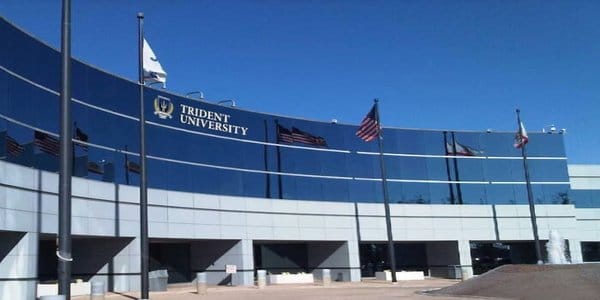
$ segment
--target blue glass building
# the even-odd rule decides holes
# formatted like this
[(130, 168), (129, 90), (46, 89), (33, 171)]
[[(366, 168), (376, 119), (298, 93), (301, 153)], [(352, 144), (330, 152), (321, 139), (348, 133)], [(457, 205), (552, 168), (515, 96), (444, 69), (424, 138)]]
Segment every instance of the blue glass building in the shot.
[[(384, 245), (386, 238), (378, 148), (375, 142), (365, 143), (355, 135), (357, 126), (272, 115), (224, 106), (179, 95), (157, 88), (145, 87), (151, 252), (153, 269), (169, 268), (171, 282), (191, 281), (193, 272), (208, 272), (211, 283), (224, 282), (224, 264), (236, 264), (239, 272), (230, 278), (238, 284), (252, 284), (255, 270), (316, 272), (331, 268), (336, 279), (353, 281), (390, 267)], [(423, 271), (430, 276), (456, 276), (457, 265), (467, 277), (503, 263), (529, 263), (532, 259), (532, 236), (521, 152), (513, 147), (514, 132), (409, 129), (383, 128), (385, 162), (392, 209), (392, 222), (398, 267)], [(0, 298), (8, 294), (34, 300), (34, 284), (55, 280), (53, 249), (57, 225), (57, 191), (59, 111), (60, 53), (0, 18), (0, 37), (5, 43), (0, 49), (0, 202), (4, 221), (0, 222), (0, 239), (7, 241), (0, 262), (0, 270), (19, 265), (16, 272), (0, 272)], [(74, 278), (104, 280), (111, 291), (139, 290), (139, 191), (139, 111), (138, 84), (73, 59), (72, 101), (74, 137), (73, 224), (75, 260)], [(598, 194), (600, 183), (588, 182), (572, 190), (562, 134), (529, 133), (529, 168), (541, 239), (547, 239), (549, 229), (558, 229), (568, 241), (571, 260), (575, 262), (598, 260), (600, 218)], [(452, 142), (470, 152), (453, 155)], [(580, 176), (594, 178), (592, 166)]]

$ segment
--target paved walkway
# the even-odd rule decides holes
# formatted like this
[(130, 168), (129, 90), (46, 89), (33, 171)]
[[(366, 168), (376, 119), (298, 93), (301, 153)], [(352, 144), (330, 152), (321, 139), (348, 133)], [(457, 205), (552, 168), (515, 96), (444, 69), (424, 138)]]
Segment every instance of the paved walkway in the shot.
[[(169, 299), (184, 300), (235, 300), (239, 299), (250, 300), (281, 299), (289, 300), (302, 299), (328, 300), (341, 299), (376, 299), (386, 300), (391, 299), (438, 300), (452, 300), (463, 299), (458, 297), (431, 296), (418, 293), (430, 289), (435, 289), (452, 285), (459, 281), (443, 279), (427, 279), (422, 281), (405, 281), (394, 284), (387, 282), (372, 280), (365, 280), (361, 282), (333, 282), (330, 286), (310, 285), (273, 285), (260, 289), (253, 287), (237, 286), (233, 287), (223, 286), (210, 286), (206, 295), (199, 295), (195, 293), (195, 287), (189, 284), (170, 286), (168, 292), (150, 292), (150, 300), (165, 300)], [(104, 297), (108, 300), (121, 300), (138, 299), (139, 293), (116, 294), (110, 293)], [(78, 300), (89, 299), (89, 296), (73, 297)], [(470, 297), (465, 299), (482, 299), (484, 298)]]

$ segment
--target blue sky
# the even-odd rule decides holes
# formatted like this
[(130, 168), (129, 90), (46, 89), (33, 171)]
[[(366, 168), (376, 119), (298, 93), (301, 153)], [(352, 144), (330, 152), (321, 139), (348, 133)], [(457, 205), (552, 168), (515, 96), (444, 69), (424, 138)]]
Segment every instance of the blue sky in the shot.
[[(381, 116), (384, 126), (411, 128), (516, 131), (515, 108), (519, 107), (528, 132), (539, 131), (550, 123), (567, 130), (565, 141), (569, 163), (600, 163), (599, 115), (600, 109), (600, 1), (387, 1), (297, 0), (157, 1), (73, 0), (72, 51), (74, 57), (131, 80), (137, 80), (137, 12), (145, 12), (145, 35), (168, 74), (167, 89), (181, 94), (201, 90), (209, 101), (234, 99), (239, 107), (250, 110), (324, 121), (335, 118), (341, 123), (358, 124), (371, 107), (373, 98), (380, 98)], [(61, 0), (1, 0), (0, 15), (55, 47), (59, 47)]]

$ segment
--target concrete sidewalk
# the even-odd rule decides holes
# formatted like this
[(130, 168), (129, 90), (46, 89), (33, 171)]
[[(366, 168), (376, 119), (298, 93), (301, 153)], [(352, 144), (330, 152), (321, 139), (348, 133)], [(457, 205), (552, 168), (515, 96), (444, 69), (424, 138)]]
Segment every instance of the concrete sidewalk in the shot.
[[(261, 289), (254, 287), (236, 286), (232, 287), (226, 286), (210, 286), (206, 295), (196, 295), (193, 284), (170, 285), (168, 292), (150, 292), (150, 300), (165, 300), (169, 299), (184, 300), (229, 300), (240, 299), (249, 300), (282, 299), (288, 300), (303, 299), (328, 299), (380, 299), (385, 300), (389, 299), (442, 300), (451, 300), (462, 299), (457, 297), (433, 296), (418, 294), (423, 291), (449, 286), (459, 282), (455, 280), (429, 279), (421, 281), (405, 281), (394, 284), (388, 282), (365, 279), (361, 282), (335, 282), (326, 287), (314, 284), (310, 285), (271, 285)], [(120, 294), (110, 293), (106, 295), (105, 300), (123, 300), (138, 299), (139, 293)], [(71, 298), (79, 300), (89, 299), (89, 295)], [(478, 299), (472, 296), (467, 299)]]

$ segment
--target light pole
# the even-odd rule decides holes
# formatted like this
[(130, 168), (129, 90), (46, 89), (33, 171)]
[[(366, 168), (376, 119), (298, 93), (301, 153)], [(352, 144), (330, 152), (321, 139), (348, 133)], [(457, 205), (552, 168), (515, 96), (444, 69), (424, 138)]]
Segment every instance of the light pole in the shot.
[(57, 249), (56, 254), (58, 258), (57, 272), (58, 278), (58, 294), (64, 296), (64, 299), (70, 299), (70, 286), (72, 274), (72, 247), (71, 224), (71, 188), (72, 182), (73, 152), (71, 121), (71, 6), (71, 0), (63, 0), (62, 5), (61, 46), (61, 81), (60, 104), (60, 158), (58, 214), (59, 218), (57, 245)]
[(552, 134), (556, 133), (557, 129), (555, 125), (553, 124), (549, 125), (548, 125), (542, 128), (542, 133), (545, 133)]
[(224, 99), (226, 100), (222, 100), (215, 103), (220, 105), (222, 104), (229, 103), (230, 103), (231, 108), (232, 107), (236, 107), (236, 103), (235, 100), (231, 99)]
[(196, 94), (200, 94), (199, 95), (198, 99), (201, 100), (205, 100), (204, 95), (202, 91), (191, 91), (193, 92), (189, 92), (185, 94), (185, 97), (188, 98), (193, 98), (189, 96)]
[(555, 134), (566, 134), (566, 130), (565, 128), (561, 128), (559, 131), (558, 128), (553, 124), (549, 125), (548, 125), (542, 128), (542, 133)]

